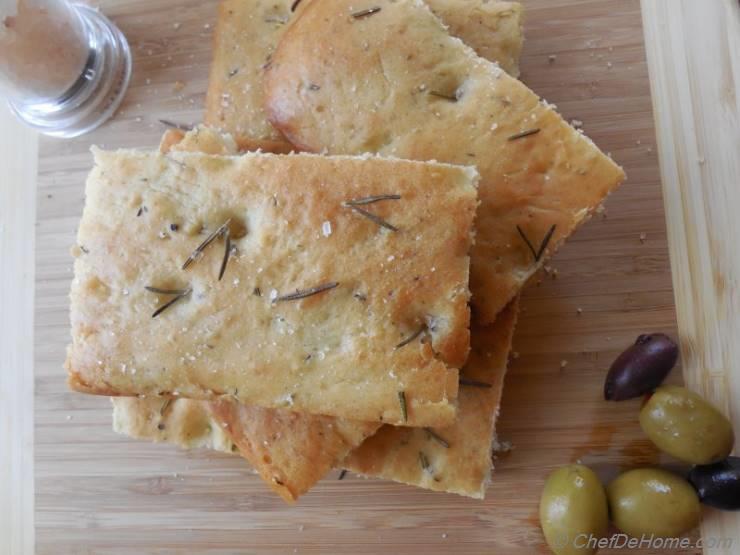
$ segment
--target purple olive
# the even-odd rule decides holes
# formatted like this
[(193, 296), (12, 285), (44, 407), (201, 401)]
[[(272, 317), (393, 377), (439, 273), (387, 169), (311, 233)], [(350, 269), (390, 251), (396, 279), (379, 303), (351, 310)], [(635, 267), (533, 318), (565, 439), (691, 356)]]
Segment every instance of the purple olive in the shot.
[(722, 510), (740, 510), (740, 457), (729, 457), (725, 460), (712, 464), (695, 466), (689, 473), (688, 480), (694, 486), (702, 503)]
[(618, 401), (638, 397), (655, 389), (665, 378), (676, 363), (678, 356), (678, 345), (666, 335), (661, 333), (640, 335), (630, 347), (620, 354), (611, 366), (606, 378), (604, 389), (604, 399)]

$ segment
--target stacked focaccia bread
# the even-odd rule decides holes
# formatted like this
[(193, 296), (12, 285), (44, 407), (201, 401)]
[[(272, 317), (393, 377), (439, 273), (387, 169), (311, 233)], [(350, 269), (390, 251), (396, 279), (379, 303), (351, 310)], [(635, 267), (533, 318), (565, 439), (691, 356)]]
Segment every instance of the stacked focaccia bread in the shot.
[[(517, 295), (526, 280), (624, 178), (620, 168), (516, 79), (522, 42), (521, 9), (518, 3), (457, 0), (351, 2), (344, 0), (274, 2), (225, 0), (219, 8), (204, 127), (166, 133), (158, 152), (97, 152), (79, 232), (72, 297), (73, 340), (66, 362), (73, 389), (114, 396), (114, 429), (133, 437), (239, 453), (283, 499), (294, 501), (334, 467), (431, 489), (482, 498), (490, 476), (492, 439), (517, 312)], [(319, 154), (284, 154), (305, 149)], [(471, 326), (469, 301), (475, 309)]]

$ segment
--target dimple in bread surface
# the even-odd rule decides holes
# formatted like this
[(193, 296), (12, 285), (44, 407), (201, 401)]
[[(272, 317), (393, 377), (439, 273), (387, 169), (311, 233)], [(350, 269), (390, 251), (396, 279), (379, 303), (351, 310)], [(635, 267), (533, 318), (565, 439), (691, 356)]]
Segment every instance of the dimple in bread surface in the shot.
[[(284, 34), (265, 77), (265, 94), (269, 119), (289, 140), (304, 150), (346, 154), (371, 152), (411, 159), (475, 164), (481, 175), (479, 194), (481, 202), (476, 221), (476, 241), (471, 254), (471, 290), (478, 320), (490, 323), (536, 270), (578, 226), (582, 224), (624, 178), (622, 170), (586, 137), (568, 125), (545, 101), (497, 66), (485, 60), (447, 32), (440, 21), (421, 1), (405, 0), (357, 3), (349, 0), (324, 0), (307, 5)], [(381, 8), (370, 15), (356, 16), (369, 7)]]
[[(88, 179), (86, 204), (79, 230), (71, 299), (72, 339), (67, 358), (70, 385), (76, 390), (107, 395), (163, 395), (215, 400), (227, 397), (244, 403), (414, 426), (453, 421), (458, 368), (465, 360), (469, 345), (468, 254), (476, 202), (475, 171), (466, 168), (370, 158), (256, 155), (232, 157), (173, 152), (167, 155), (129, 151), (107, 152), (95, 150), (96, 165)], [(401, 229), (392, 233), (341, 205), (344, 200), (390, 191), (402, 195), (400, 201), (375, 203), (370, 210)], [(233, 250), (222, 281), (217, 279), (225, 242), (216, 240), (186, 271), (181, 266), (202, 239), (229, 219)], [(145, 286), (193, 291), (153, 319), (152, 313), (173, 297), (146, 291)], [(279, 301), (280, 296), (336, 281), (336, 287), (302, 299)], [(399, 350), (393, 347), (424, 325), (429, 333)], [(408, 421), (404, 418), (397, 399), (399, 390), (407, 391)]]
[[(234, 134), (240, 144), (241, 150), (255, 150), (259, 148), (271, 152), (288, 152), (294, 148), (268, 121), (264, 106), (262, 76), (283, 33), (295, 15), (291, 10), (294, 0), (223, 0), (219, 5), (213, 40), (213, 53), (204, 116), (206, 124)], [(522, 25), (522, 6), (516, 2), (473, 0), (429, 0), (429, 5), (450, 28), (450, 32), (462, 39), (488, 60), (499, 62), (502, 68), (513, 75), (519, 75), (518, 61), (523, 42)], [(297, 5), (296, 13), (300, 12), (310, 0), (303, 0)]]

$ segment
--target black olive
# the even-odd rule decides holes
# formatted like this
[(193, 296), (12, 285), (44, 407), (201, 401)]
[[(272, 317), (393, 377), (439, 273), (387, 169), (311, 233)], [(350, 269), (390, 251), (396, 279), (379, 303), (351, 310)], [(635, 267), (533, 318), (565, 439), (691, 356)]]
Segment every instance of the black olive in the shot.
[(653, 390), (661, 383), (676, 363), (678, 356), (678, 347), (675, 342), (666, 335), (661, 333), (640, 335), (633, 345), (620, 354), (611, 366), (606, 378), (604, 389), (604, 399), (618, 401), (638, 397)]
[(724, 460), (713, 464), (695, 466), (690, 472), (688, 478), (696, 490), (702, 503), (722, 510), (740, 510), (740, 457), (731, 456)]

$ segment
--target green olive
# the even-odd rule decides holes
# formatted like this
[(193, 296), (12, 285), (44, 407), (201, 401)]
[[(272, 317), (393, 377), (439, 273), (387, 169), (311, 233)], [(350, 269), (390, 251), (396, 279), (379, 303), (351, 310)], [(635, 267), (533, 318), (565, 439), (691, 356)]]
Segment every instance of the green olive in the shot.
[(734, 442), (734, 434), (729, 420), (713, 406), (696, 394), (682, 387), (676, 386), (661, 386), (654, 392), (641, 409), (639, 418), (642, 429), (657, 447), (663, 451), (682, 461), (693, 464), (709, 464), (726, 458), (732, 450)]
[(604, 488), (596, 474), (586, 466), (574, 464), (562, 467), (552, 472), (545, 483), (540, 502), (540, 522), (548, 545), (556, 555), (582, 555), (595, 553), (596, 547), (588, 548), (587, 543), (589, 537), (598, 538), (605, 536), (608, 526), (608, 506)]
[(686, 480), (666, 470), (655, 468), (642, 468), (625, 472), (612, 481), (607, 488), (608, 501), (612, 519), (617, 528), (631, 536), (639, 538), (643, 536), (676, 537), (692, 529), (701, 521), (701, 506), (696, 492)]

